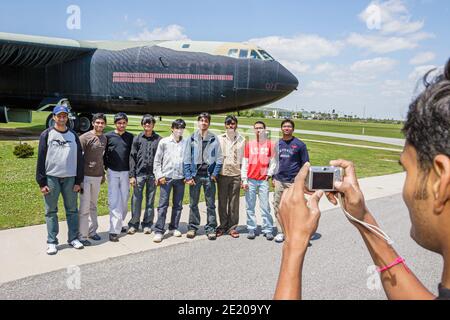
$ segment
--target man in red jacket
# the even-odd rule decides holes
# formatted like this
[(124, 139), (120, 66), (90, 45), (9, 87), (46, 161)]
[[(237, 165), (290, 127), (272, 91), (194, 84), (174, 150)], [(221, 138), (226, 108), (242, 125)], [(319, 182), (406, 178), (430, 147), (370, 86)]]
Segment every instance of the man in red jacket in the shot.
[(242, 186), (246, 191), (247, 225), (248, 233), (247, 238), (252, 240), (255, 239), (257, 226), (255, 211), (256, 199), (256, 194), (258, 193), (260, 204), (262, 219), (262, 232), (268, 241), (274, 240), (273, 229), (273, 218), (270, 212), (269, 197), (269, 180), (273, 175), (276, 167), (276, 163), (274, 155), (274, 145), (267, 136), (265, 123), (261, 121), (257, 121), (254, 125), (256, 139), (246, 143), (244, 151), (244, 157), (241, 170)]

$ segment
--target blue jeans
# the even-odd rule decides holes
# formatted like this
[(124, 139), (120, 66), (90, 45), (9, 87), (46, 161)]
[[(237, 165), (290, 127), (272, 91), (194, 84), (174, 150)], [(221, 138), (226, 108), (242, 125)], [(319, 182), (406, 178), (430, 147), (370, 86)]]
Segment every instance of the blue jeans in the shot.
[(165, 230), (165, 224), (171, 190), (173, 189), (173, 200), (171, 219), (169, 226), (169, 230), (177, 230), (179, 226), (179, 222), (181, 217), (183, 199), (184, 195), (185, 189), (184, 179), (167, 179), (165, 184), (160, 186), (160, 196), (158, 210), (158, 218), (154, 228), (155, 232), (164, 234)]
[(207, 223), (205, 226), (205, 230), (206, 234), (214, 233), (216, 231), (217, 225), (215, 201), (216, 187), (214, 183), (209, 176), (195, 176), (194, 180), (196, 184), (194, 186), (190, 186), (190, 205), (189, 226), (189, 230), (198, 230), (200, 223), (200, 214), (198, 206), (200, 195), (202, 185), (203, 186), (205, 197), (207, 209)]
[(142, 228), (149, 227), (149, 228), (153, 225), (154, 215), (154, 203), (156, 191), (155, 178), (149, 175), (150, 176), (141, 176), (136, 178), (136, 186), (134, 187), (131, 206), (132, 208), (132, 217), (128, 223), (129, 227), (134, 227), (135, 229), (139, 229), (140, 222), (144, 187), (146, 190), (146, 198), (144, 216), (141, 224)]
[(44, 196), (45, 208), (45, 216), (48, 234), (47, 244), (58, 244), (57, 236), (59, 232), (58, 215), (57, 217), (58, 209), (58, 203), (59, 195), (62, 194), (68, 228), (68, 243), (69, 243), (78, 238), (79, 226), (79, 221), (77, 203), (77, 193), (73, 191), (75, 181), (75, 177), (61, 178), (49, 176), (47, 178), (47, 185), (51, 191), (48, 194)]
[(264, 180), (263, 181), (251, 179), (248, 179), (248, 186), (249, 188), (245, 195), (246, 200), (247, 212), (247, 230), (254, 230), (257, 228), (257, 224), (255, 212), (256, 199), (256, 195), (258, 192), (261, 211), (262, 221), (263, 221), (262, 230), (263, 233), (273, 233), (273, 218), (270, 212), (269, 197), (269, 182)]

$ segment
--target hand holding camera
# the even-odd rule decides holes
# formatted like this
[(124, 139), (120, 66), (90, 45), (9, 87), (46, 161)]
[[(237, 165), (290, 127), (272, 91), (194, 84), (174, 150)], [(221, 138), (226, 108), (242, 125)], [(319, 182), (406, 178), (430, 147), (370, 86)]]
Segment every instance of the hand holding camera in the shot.
[(342, 208), (358, 220), (363, 221), (366, 213), (368, 213), (363, 194), (359, 186), (356, 176), (354, 165), (352, 162), (344, 160), (334, 160), (329, 162), (331, 166), (327, 167), (310, 167), (306, 187), (305, 193), (311, 194), (311, 191), (322, 190), (326, 192), (326, 195), (329, 201), (335, 205), (338, 205), (339, 193), (342, 197)]
[(315, 192), (308, 201), (304, 197), (303, 192), (305, 185), (305, 181), (309, 173), (310, 166), (307, 162), (302, 168), (296, 178), (292, 186), (283, 193), (280, 204), (279, 215), (280, 220), (285, 236), (285, 245), (291, 250), (302, 251), (307, 247), (310, 239), (317, 229), (320, 217), (319, 202), (324, 192), (320, 190)]

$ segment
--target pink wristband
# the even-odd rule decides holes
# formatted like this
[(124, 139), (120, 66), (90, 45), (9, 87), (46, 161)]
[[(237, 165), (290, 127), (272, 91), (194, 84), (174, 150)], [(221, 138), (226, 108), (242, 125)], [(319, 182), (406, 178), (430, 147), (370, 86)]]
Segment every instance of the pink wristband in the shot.
[(382, 268), (378, 268), (377, 271), (380, 273), (390, 269), (395, 266), (399, 264), (403, 264), (408, 273), (410, 272), (410, 271), (406, 265), (405, 263), (405, 259), (399, 256), (395, 261), (387, 266), (386, 266)]

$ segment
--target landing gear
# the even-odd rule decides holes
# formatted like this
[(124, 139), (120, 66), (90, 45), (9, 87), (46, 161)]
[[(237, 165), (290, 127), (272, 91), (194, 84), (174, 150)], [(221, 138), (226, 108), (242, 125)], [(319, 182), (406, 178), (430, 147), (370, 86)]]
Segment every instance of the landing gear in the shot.
[[(79, 120), (77, 116), (72, 114), (69, 115), (69, 120), (67, 124), (68, 128), (72, 129), (70, 130), (78, 131), (79, 124)], [(50, 113), (46, 121), (46, 128), (53, 127), (54, 127), (55, 123), (54, 119), (53, 118), (53, 113)]]
[[(68, 120), (67, 126), (72, 130), (78, 133), (82, 134), (87, 132), (91, 130), (92, 128), (92, 114), (87, 113), (83, 113), (78, 115), (74, 113), (70, 112), (69, 117), (69, 122)], [(53, 119), (53, 115), (52, 113), (47, 117), (46, 124), (46, 128), (53, 127), (55, 123)]]
[(79, 127), (77, 131), (81, 133), (81, 134), (85, 133), (93, 129), (92, 123), (93, 115), (88, 113), (82, 113), (78, 115), (79, 123)]

